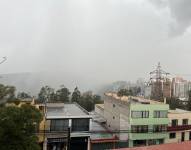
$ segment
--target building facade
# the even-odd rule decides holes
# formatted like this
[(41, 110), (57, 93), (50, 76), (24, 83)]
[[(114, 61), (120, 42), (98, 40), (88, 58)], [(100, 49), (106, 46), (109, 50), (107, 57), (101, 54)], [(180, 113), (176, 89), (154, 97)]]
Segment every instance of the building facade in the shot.
[(107, 121), (106, 122), (107, 127), (112, 131), (121, 131), (118, 133), (116, 132), (116, 136), (121, 140), (128, 142), (128, 146), (131, 147), (143, 145), (151, 145), (164, 143), (168, 137), (167, 129), (168, 123), (168, 118), (167, 114), (169, 109), (169, 105), (154, 101), (136, 97), (118, 97), (117, 94), (113, 93), (107, 93), (105, 94), (104, 103), (104, 117)]
[(43, 149), (46, 150), (53, 150), (51, 149), (58, 150), (65, 150), (69, 148), (70, 146), (70, 149), (77, 149), (81, 150), (88, 149), (90, 138), (90, 123), (91, 117), (88, 112), (75, 103), (74, 104), (54, 103), (47, 103), (47, 106), (43, 105), (42, 107), (44, 107), (45, 111), (45, 115), (44, 119), (40, 125), (39, 138), (39, 142), (43, 143)]
[(191, 139), (191, 113), (190, 111), (180, 110), (182, 109), (177, 109), (175, 110), (170, 110), (168, 114), (169, 121), (168, 130), (169, 134), (169, 138), (167, 139), (166, 143), (173, 143), (186, 141), (190, 141)]

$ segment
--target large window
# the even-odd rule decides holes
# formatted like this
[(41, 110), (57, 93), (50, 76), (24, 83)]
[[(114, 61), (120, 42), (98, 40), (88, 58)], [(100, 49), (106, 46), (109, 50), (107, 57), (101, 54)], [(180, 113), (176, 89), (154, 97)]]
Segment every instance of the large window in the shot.
[(154, 111), (154, 118), (167, 118), (167, 111)]
[(56, 119), (58, 120), (51, 120), (50, 130), (53, 131), (66, 131), (68, 129), (69, 125), (69, 120), (68, 119), (64, 119), (60, 120)]
[(89, 131), (89, 119), (84, 119), (80, 118), (82, 119), (72, 119), (72, 131)]
[(148, 131), (148, 125), (132, 125), (131, 128), (131, 132), (134, 133), (147, 133)]
[(163, 132), (167, 130), (167, 125), (154, 125), (153, 128), (153, 132)]
[(182, 125), (188, 125), (188, 119), (183, 119), (182, 121)]
[(131, 113), (131, 117), (134, 118), (149, 118), (149, 111), (132, 111)]
[(178, 120), (177, 119), (173, 119), (172, 122), (172, 126), (178, 126)]

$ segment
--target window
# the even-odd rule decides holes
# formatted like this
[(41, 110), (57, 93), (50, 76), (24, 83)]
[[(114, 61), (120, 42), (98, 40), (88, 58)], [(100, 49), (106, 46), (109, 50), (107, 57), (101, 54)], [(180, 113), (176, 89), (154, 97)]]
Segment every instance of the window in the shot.
[(182, 121), (182, 125), (188, 125), (188, 119), (183, 119)]
[(178, 120), (177, 119), (173, 119), (172, 122), (172, 126), (177, 126), (178, 124)]
[(148, 131), (148, 125), (134, 125), (130, 127), (132, 128), (131, 129), (132, 133), (147, 133)]
[(132, 111), (131, 113), (131, 117), (134, 118), (148, 118), (149, 116), (149, 111)]
[(154, 118), (167, 118), (167, 111), (154, 111)]
[(115, 104), (113, 104), (113, 108), (115, 108)]
[(154, 125), (153, 128), (153, 132), (163, 132), (167, 130), (167, 125)]
[(72, 131), (89, 131), (89, 119), (85, 119), (82, 118), (78, 119), (72, 119)]
[(115, 119), (115, 116), (113, 116), (113, 119)]
[(170, 139), (176, 138), (176, 133), (170, 133), (169, 136)]
[(68, 119), (65, 119), (61, 120), (51, 120), (51, 124), (50, 129), (52, 131), (66, 131), (68, 129), (69, 125), (69, 120)]

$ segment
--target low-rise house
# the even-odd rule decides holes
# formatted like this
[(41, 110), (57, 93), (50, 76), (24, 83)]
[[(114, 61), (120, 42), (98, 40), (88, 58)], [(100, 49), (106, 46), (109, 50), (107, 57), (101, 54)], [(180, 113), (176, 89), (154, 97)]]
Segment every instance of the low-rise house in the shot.
[(43, 141), (43, 149), (51, 150), (53, 149), (57, 150), (62, 149), (66, 149), (70, 146), (71, 149), (75, 149), (82, 150), (88, 149), (90, 138), (90, 132), (89, 134), (90, 126), (90, 119), (92, 118), (86, 110), (85, 110), (77, 104), (76, 103), (72, 104), (56, 103), (47, 103), (45, 109), (45, 117), (43, 122), (41, 123), (40, 128), (39, 137), (41, 141), (42, 143)]
[(169, 137), (166, 142), (167, 143), (171, 143), (187, 141), (191, 140), (191, 112), (189, 111), (178, 109), (174, 110), (169, 110), (168, 116), (169, 120), (168, 130), (169, 132)]

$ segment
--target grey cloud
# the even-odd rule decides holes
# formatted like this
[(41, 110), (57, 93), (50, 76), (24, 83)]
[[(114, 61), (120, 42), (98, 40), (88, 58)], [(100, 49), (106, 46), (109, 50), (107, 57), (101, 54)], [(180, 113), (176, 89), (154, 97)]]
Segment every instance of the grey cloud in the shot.
[(161, 9), (164, 8), (168, 8), (169, 11), (172, 18), (173, 19), (169, 21), (169, 35), (174, 36), (176, 36), (184, 34), (189, 27), (190, 27), (191, 23), (191, 1), (189, 0), (150, 0), (150, 2), (156, 6)]

